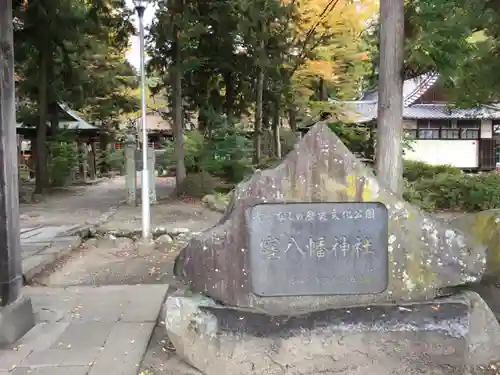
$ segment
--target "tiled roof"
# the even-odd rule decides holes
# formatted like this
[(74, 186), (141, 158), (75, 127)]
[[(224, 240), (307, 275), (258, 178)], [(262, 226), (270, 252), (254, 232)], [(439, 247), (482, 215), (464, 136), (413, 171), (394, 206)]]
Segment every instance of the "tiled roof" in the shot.
[[(416, 101), (420, 97), (436, 82), (438, 78), (438, 74), (430, 72), (432, 73), (426, 73), (411, 79), (405, 80), (403, 83), (403, 95), (405, 106), (410, 105)], [(361, 101), (378, 101), (378, 89), (374, 88), (365, 92), (360, 100)]]
[[(72, 110), (64, 103), (58, 103), (61, 110), (69, 116), (73, 120), (67, 120), (61, 119), (59, 122), (59, 128), (63, 129), (74, 130), (94, 130), (98, 128), (90, 124), (80, 117), (78, 113)], [(16, 128), (21, 128), (26, 127), (21, 123), (16, 123)], [(46, 125), (51, 125), (48, 121)]]
[(412, 105), (416, 101), (430, 88), (437, 82), (438, 78), (438, 74), (432, 73), (427, 73), (429, 74), (424, 74), (417, 77), (409, 80), (405, 80), (403, 86), (403, 99), (405, 107)]
[[(500, 110), (490, 106), (482, 106), (477, 108), (465, 109), (457, 108), (451, 109), (445, 104), (416, 104), (403, 108), (403, 119), (485, 119), (500, 120)], [(377, 102), (371, 101), (360, 101), (356, 102), (343, 102), (345, 121), (351, 121), (357, 123), (365, 123), (376, 119), (377, 115)]]
[(378, 104), (376, 100), (365, 100), (361, 101), (353, 101), (337, 102), (338, 105), (341, 106), (344, 117), (342, 120), (349, 122), (360, 123), (365, 123), (376, 119), (377, 115), (378, 107), (377, 109)]
[(82, 130), (88, 130), (92, 129), (93, 130), (98, 128), (90, 124), (81, 118), (78, 113), (72, 110), (64, 103), (58, 103), (59, 107), (65, 112), (72, 118), (77, 121), (74, 122), (68, 121), (65, 128), (73, 130), (75, 129)]
[(473, 108), (461, 109), (463, 108), (450, 108), (445, 104), (415, 104), (403, 109), (403, 117), (407, 119), (483, 119), (491, 119), (495, 120), (500, 119), (500, 109), (495, 109), (490, 106), (484, 106)]
[[(446, 104), (413, 104), (430, 88), (437, 82), (438, 75), (434, 73), (428, 73), (409, 80), (405, 80), (403, 86), (403, 118), (409, 119), (487, 119), (500, 120), (500, 106), (496, 105), (484, 105), (479, 107), (466, 109), (456, 108), (451, 108)], [(352, 101), (336, 102), (344, 108), (345, 120), (360, 123), (365, 123), (376, 119), (378, 110), (378, 93), (374, 89), (365, 93), (360, 101)]]

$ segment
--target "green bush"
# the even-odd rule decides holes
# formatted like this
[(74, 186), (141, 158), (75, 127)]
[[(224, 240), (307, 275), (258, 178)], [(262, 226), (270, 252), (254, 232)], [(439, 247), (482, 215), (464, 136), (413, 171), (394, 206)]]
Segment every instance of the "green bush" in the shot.
[(454, 171), (450, 173), (446, 172), (438, 173), (431, 177), (426, 177), (412, 181), (406, 181), (404, 197), (407, 201), (416, 204), (429, 211), (457, 211), (470, 212), (490, 209), (493, 208), (500, 208), (500, 175), (495, 173), (487, 173), (468, 175)]
[(115, 150), (104, 151), (102, 157), (104, 162), (110, 170), (124, 172), (125, 168), (125, 154), (123, 149), (113, 149)]
[(239, 182), (252, 172), (251, 161), (252, 151), (251, 144), (251, 140), (247, 139), (239, 130), (232, 126), (218, 128), (205, 143), (202, 162), (203, 170), (213, 175), (234, 183)]
[[(205, 172), (225, 180), (233, 183), (241, 181), (248, 174), (252, 172), (251, 163), (251, 141), (241, 134), (238, 130), (233, 127), (224, 127), (215, 130), (210, 137), (204, 137), (199, 131), (194, 131), (187, 133), (184, 137), (185, 164), (187, 173), (196, 173)], [(175, 165), (175, 159), (173, 142), (167, 142), (166, 147), (166, 151), (157, 161), (157, 165), (162, 169), (167, 169)]]
[(180, 195), (192, 198), (202, 198), (206, 195), (214, 192), (217, 185), (217, 180), (213, 176), (206, 172), (202, 172), (198, 173), (189, 173), (178, 188), (178, 192), (180, 192)]
[(411, 182), (423, 179), (427, 179), (432, 178), (440, 174), (445, 174), (449, 176), (460, 176), (464, 173), (458, 168), (447, 165), (440, 165), (436, 166), (427, 164), (422, 162), (412, 161), (404, 161), (404, 170), (403, 175), (406, 180)]
[(74, 137), (64, 132), (61, 132), (49, 138), (47, 145), (49, 155), (48, 162), (48, 168), (49, 178), (52, 186), (57, 187), (65, 186), (69, 184), (73, 172), (78, 165), (78, 163), (80, 156), (76, 146)]

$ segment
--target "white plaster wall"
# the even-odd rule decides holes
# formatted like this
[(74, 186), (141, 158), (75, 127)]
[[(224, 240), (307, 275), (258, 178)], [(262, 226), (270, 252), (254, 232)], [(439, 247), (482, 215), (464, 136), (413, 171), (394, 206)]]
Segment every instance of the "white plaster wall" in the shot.
[(424, 162), (433, 165), (451, 165), (460, 168), (478, 168), (478, 141), (474, 140), (416, 140), (412, 142), (412, 150), (405, 150), (404, 159)]
[(492, 120), (481, 120), (481, 130), (480, 134), (481, 138), (492, 138)]

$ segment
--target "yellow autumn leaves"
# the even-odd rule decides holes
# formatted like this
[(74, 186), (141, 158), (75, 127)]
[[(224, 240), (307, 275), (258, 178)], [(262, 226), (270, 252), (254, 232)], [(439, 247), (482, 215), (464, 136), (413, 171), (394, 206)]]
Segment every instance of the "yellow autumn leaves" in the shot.
[(364, 71), (360, 66), (366, 65), (367, 56), (365, 52), (360, 49), (360, 35), (370, 20), (376, 17), (378, 2), (374, 0), (361, 0), (357, 1), (341, 0), (282, 0), (283, 4), (295, 4), (299, 16), (294, 20), (295, 38), (298, 46), (303, 45), (315, 46), (309, 51), (302, 51), (305, 60), (294, 73), (292, 78), (297, 88), (301, 88), (301, 95), (310, 96), (314, 91), (314, 86), (318, 79), (322, 79), (328, 84), (333, 84), (344, 89), (347, 96), (352, 95), (358, 88), (358, 80)]

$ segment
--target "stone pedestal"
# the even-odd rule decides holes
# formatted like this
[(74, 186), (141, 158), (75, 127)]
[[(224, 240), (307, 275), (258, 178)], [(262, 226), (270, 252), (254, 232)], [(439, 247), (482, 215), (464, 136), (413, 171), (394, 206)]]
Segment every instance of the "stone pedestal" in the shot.
[(497, 359), (500, 348), (500, 327), (490, 310), (476, 293), (467, 292), (457, 296), (433, 302), (402, 305), (362, 307), (321, 311), (295, 316), (276, 316), (224, 307), (201, 295), (173, 295), (167, 299), (164, 319), (169, 337), (176, 349), (178, 355), (206, 375), (230, 374), (234, 375), (287, 374), (303, 375), (316, 374), (382, 374), (405, 375), (409, 374), (462, 375), (486, 365)]
[(129, 135), (126, 140), (125, 145), (125, 172), (126, 178), (127, 200), (127, 204), (133, 206), (137, 205), (137, 184), (136, 161), (136, 141), (134, 135)]
[(147, 154), (148, 163), (149, 181), (149, 187), (150, 191), (149, 192), (150, 200), (151, 204), (156, 204), (157, 202), (156, 187), (156, 172), (155, 168), (156, 164), (156, 156), (155, 151), (152, 147), (148, 147)]
[(11, 0), (0, 1), (0, 56), (0, 171), (0, 232), (0, 346), (14, 342), (34, 326), (34, 316), (30, 300), (22, 295), (22, 273), (21, 266), (22, 262), (20, 240), (18, 167), (15, 118), (13, 39), (12, 18), (12, 11)]

